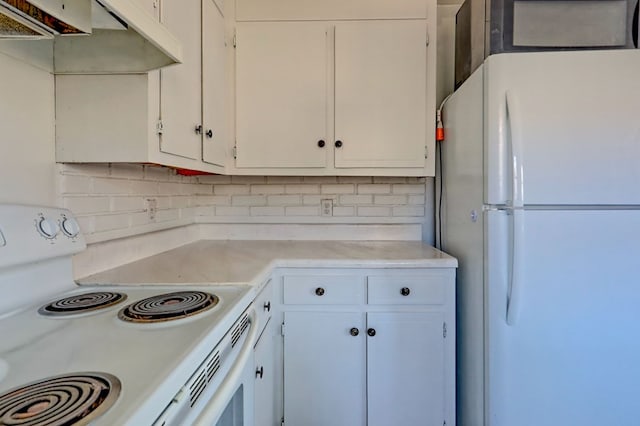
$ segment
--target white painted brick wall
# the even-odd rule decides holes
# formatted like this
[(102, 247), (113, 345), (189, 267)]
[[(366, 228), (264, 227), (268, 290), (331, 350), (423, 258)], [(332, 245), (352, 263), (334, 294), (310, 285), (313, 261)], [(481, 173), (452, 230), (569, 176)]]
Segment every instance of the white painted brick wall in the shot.
[[(426, 187), (433, 181), (421, 178), (387, 177), (332, 177), (222, 176), (212, 175), (187, 177), (178, 175), (172, 169), (147, 165), (121, 164), (102, 164), (68, 165), (58, 165), (59, 175), (58, 183), (60, 204), (72, 210), (78, 217), (81, 228), (90, 241), (98, 241), (123, 236), (134, 235), (198, 221), (202, 222), (247, 223), (318, 223), (350, 224), (422, 223), (426, 212), (433, 210), (433, 206), (427, 206)], [(320, 204), (325, 198), (333, 201), (333, 217), (322, 217)], [(156, 199), (155, 219), (150, 219), (147, 204), (147, 199)]]

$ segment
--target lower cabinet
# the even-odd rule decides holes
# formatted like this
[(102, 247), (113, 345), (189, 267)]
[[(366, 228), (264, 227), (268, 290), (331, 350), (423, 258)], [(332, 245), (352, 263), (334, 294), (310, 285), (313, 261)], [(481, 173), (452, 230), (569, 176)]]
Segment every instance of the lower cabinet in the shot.
[(276, 364), (277, 353), (276, 348), (276, 339), (280, 338), (274, 334), (274, 322), (272, 318), (273, 300), (273, 286), (270, 278), (254, 302), (258, 326), (262, 328), (254, 348), (255, 377), (254, 390), (254, 426), (280, 426), (280, 416), (277, 412), (276, 405), (280, 398), (275, 398), (276, 392), (276, 376), (279, 369)]
[(444, 354), (443, 315), (439, 313), (368, 313), (367, 318), (367, 396), (369, 403), (367, 407), (368, 426), (411, 425), (443, 425), (445, 401), (445, 371)]
[[(282, 280), (283, 362), (284, 424), (312, 426), (430, 426), (455, 425), (455, 269), (393, 270), (361, 270), (359, 274), (333, 271), (325, 275), (317, 269), (306, 274), (298, 269), (287, 271)], [(347, 274), (353, 279), (345, 281)]]
[(257, 343), (254, 350), (255, 371), (254, 404), (254, 422), (255, 426), (272, 426), (276, 425), (276, 412), (274, 400), (275, 382), (275, 373), (274, 338), (272, 328), (272, 322), (269, 322)]
[[(366, 426), (366, 365), (364, 361), (366, 352), (366, 336), (363, 331), (365, 324), (365, 317), (362, 313), (342, 312), (285, 312), (284, 351), (284, 412), (285, 424), (292, 425), (321, 426)], [(359, 330), (357, 333), (350, 330)]]

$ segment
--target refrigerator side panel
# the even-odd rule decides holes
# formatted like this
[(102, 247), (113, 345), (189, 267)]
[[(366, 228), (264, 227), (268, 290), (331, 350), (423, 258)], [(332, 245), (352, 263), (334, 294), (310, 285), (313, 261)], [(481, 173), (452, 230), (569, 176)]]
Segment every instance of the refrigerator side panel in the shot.
[(484, 401), (484, 419), (474, 423), (478, 425), (493, 426), (507, 426), (502, 411), (495, 409), (501, 407), (501, 401), (506, 400), (508, 395), (504, 380), (505, 376), (501, 374), (497, 374), (505, 363), (505, 359), (508, 354), (502, 334), (506, 326), (509, 285), (512, 269), (511, 270), (513, 231), (513, 214), (507, 210), (487, 210), (484, 215), (485, 238), (484, 301), (485, 308), (483, 321), (484, 325)]
[(443, 160), (442, 172), (444, 189), (443, 196), (442, 248), (459, 259), (457, 278), (457, 424), (461, 426), (475, 426), (481, 424), (483, 416), (483, 254), (482, 198), (483, 142), (483, 73), (482, 66), (468, 79), (450, 99), (444, 112), (446, 140), (441, 145)]
[(640, 121), (637, 116), (640, 106), (640, 79), (637, 71), (640, 67), (640, 54), (632, 50), (601, 50), (595, 51), (548, 52), (502, 54), (490, 56), (485, 64), (487, 103), (486, 139), (487, 143), (486, 160), (487, 167), (486, 200), (488, 204), (540, 205), (640, 205), (640, 192), (637, 188), (640, 175), (637, 159), (640, 155)]
[[(637, 388), (640, 378), (640, 276), (640, 210), (581, 210), (577, 211), (535, 210), (525, 212), (519, 217), (511, 215), (512, 222), (506, 221), (509, 236), (507, 240), (513, 241), (513, 230), (521, 227), (524, 231), (519, 245), (511, 247), (509, 242), (489, 241), (490, 253), (501, 253), (502, 259), (521, 258), (520, 271), (502, 270), (490, 262), (486, 291), (489, 309), (487, 319), (489, 334), (487, 341), (488, 426), (580, 425), (585, 426), (637, 424)], [(519, 294), (518, 314), (511, 324), (507, 324), (506, 303), (515, 292)]]

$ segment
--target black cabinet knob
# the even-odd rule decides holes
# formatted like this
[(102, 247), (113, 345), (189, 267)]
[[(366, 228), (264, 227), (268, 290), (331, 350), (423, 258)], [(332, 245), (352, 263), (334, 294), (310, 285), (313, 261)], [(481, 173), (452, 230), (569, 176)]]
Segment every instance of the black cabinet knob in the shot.
[(196, 134), (201, 134), (202, 132), (202, 125), (196, 125), (194, 130)]
[(408, 296), (410, 293), (410, 289), (407, 287), (403, 287), (400, 292), (404, 296)]
[(212, 138), (213, 137), (213, 133), (212, 129), (210, 129), (206, 132), (206, 136), (209, 138)]
[(350, 332), (351, 336), (358, 336), (359, 334), (359, 329), (354, 327), (350, 329)]
[(338, 140), (335, 143), (335, 147), (338, 148), (342, 147), (343, 143), (342, 141)]
[(376, 330), (372, 328), (370, 328), (367, 330), (367, 334), (372, 337), (376, 335)]
[(263, 373), (264, 371), (263, 366), (260, 366), (260, 367), (256, 369), (256, 377), (262, 379), (263, 377)]
[(264, 310), (268, 312), (270, 312), (270, 310), (271, 306), (270, 301), (268, 301), (264, 303)]
[(316, 287), (315, 294), (318, 296), (323, 296), (325, 292), (324, 288), (320, 287), (318, 287), (317, 289)]
[(319, 140), (317, 143), (318, 147), (323, 148), (325, 145), (325, 141), (323, 140)]

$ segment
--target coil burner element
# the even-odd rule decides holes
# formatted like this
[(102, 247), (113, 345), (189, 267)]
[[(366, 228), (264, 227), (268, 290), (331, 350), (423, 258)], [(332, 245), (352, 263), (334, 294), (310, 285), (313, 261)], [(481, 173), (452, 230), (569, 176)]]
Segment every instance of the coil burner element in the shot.
[(111, 292), (90, 292), (76, 295), (58, 300), (41, 307), (38, 311), (41, 315), (50, 316), (64, 316), (88, 312), (109, 307), (119, 303), (127, 298), (126, 294)]
[(208, 310), (216, 306), (219, 301), (217, 296), (207, 293), (199, 291), (182, 291), (158, 295), (140, 300), (127, 306), (119, 311), (118, 316), (121, 320), (137, 323), (151, 323), (168, 321), (188, 317)]
[(121, 382), (114, 376), (106, 373), (88, 372), (82, 372), (51, 377), (40, 381), (34, 382), (0, 395), (0, 425), (23, 426), (45, 425), (50, 426), (77, 426), (86, 425), (100, 416), (114, 404), (120, 394)]

